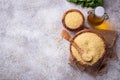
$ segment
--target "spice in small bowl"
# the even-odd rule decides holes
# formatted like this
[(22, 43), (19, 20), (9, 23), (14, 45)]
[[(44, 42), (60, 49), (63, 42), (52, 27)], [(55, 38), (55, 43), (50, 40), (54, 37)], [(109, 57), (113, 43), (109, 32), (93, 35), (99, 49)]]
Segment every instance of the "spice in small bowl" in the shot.
[(63, 26), (67, 29), (71, 31), (78, 31), (82, 29), (83, 29), (84, 20), (84, 16), (83, 15), (79, 10), (75, 9), (70, 9), (72, 10), (68, 10), (63, 16), (62, 20)]

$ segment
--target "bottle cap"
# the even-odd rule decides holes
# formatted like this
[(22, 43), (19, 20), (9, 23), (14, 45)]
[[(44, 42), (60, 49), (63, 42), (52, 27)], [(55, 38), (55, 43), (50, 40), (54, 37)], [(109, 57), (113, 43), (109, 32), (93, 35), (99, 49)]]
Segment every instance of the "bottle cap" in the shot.
[(104, 15), (105, 11), (105, 9), (103, 7), (99, 6), (95, 8), (95, 15), (98, 17), (102, 17)]

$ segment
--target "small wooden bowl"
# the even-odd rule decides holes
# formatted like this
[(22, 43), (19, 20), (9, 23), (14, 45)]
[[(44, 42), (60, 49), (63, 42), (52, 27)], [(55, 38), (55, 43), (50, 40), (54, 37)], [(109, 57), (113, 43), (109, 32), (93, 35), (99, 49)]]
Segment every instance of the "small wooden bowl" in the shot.
[[(68, 10), (68, 11), (64, 13), (62, 20), (62, 23), (65, 28), (71, 31), (78, 31), (83, 29), (83, 25), (85, 20), (83, 15), (79, 10), (75, 9), (72, 9)], [(83, 20), (82, 19), (82, 23), (81, 21), (79, 27), (72, 29), (74, 28), (71, 28), (68, 26), (67, 25), (65, 22), (66, 15), (69, 13), (71, 13), (72, 12), (78, 12), (81, 16)], [(74, 24), (76, 24), (75, 22)]]

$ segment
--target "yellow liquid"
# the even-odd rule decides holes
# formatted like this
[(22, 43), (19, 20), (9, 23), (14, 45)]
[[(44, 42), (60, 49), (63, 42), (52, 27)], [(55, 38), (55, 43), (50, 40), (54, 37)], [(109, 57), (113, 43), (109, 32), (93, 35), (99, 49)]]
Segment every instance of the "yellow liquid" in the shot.
[(99, 25), (93, 26), (95, 29), (99, 29), (106, 30), (111, 30), (110, 25), (108, 21), (105, 21)]
[(88, 17), (88, 22), (92, 28), (106, 30), (111, 30), (110, 27), (110, 25), (108, 21), (103, 19), (105, 18), (104, 17), (98, 18), (93, 14), (90, 14)]

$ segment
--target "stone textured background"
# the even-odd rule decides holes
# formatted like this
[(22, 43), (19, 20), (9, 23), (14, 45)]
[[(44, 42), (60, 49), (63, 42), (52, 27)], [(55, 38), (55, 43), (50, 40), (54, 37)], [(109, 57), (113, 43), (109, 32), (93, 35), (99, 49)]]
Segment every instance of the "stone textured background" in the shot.
[[(91, 9), (89, 8), (82, 8), (78, 5), (76, 5), (69, 3), (65, 0), (0, 0), (0, 80), (120, 80), (120, 75), (119, 77), (120, 72), (120, 37), (118, 37), (117, 44), (117, 52), (119, 59), (119, 60), (112, 60), (110, 63), (109, 69), (108, 73), (102, 76), (98, 76), (94, 78), (83, 72), (79, 72), (78, 70), (74, 70), (71, 66), (68, 65), (69, 47), (68, 48), (69, 44), (67, 41), (61, 39), (60, 32), (63, 27), (61, 23), (61, 19), (64, 12), (69, 9), (74, 8), (81, 10), (84, 14), (86, 17), (87, 15), (87, 11)], [(113, 29), (118, 31), (118, 35), (120, 35), (120, 0), (103, 0), (105, 1), (105, 5), (104, 6), (106, 10), (110, 17), (110, 21)]]

